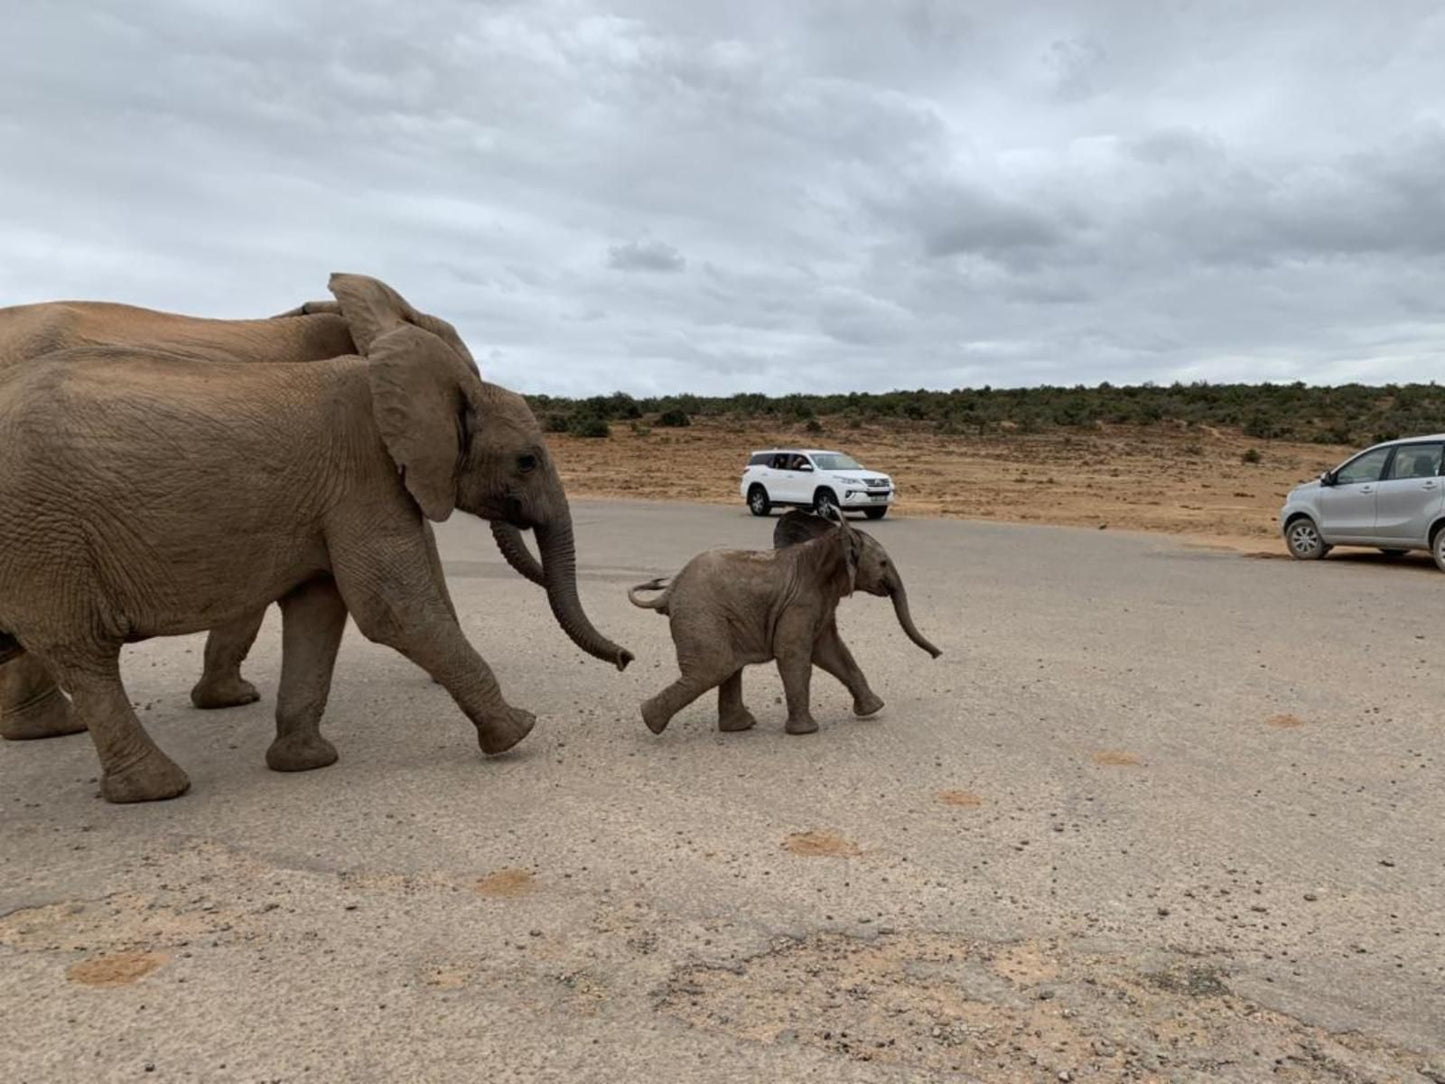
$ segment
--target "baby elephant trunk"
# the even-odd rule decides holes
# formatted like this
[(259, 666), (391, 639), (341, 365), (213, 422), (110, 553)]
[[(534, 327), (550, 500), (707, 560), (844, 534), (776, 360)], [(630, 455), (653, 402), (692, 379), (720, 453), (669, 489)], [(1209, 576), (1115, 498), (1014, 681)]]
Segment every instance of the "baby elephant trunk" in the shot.
[(895, 576), (888, 585), (888, 594), (892, 601), (897, 619), (902, 629), (911, 641), (935, 658), (941, 656), (941, 651), (919, 632), (912, 618), (906, 590), (901, 581)]

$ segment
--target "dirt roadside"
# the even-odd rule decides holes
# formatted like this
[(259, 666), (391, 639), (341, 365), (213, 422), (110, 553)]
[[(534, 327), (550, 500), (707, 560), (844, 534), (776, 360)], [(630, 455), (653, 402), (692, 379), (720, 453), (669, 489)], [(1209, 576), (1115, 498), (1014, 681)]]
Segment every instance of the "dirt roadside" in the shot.
[(1347, 457), (1351, 448), (1253, 439), (1210, 427), (1157, 426), (1142, 428), (1059, 429), (1040, 434), (1012, 433), (979, 437), (941, 435), (925, 424), (898, 423), (849, 427), (833, 419), (822, 419), (823, 432), (808, 432), (803, 423), (770, 427), (739, 418), (696, 418), (690, 427), (673, 429), (613, 422), (610, 439), (587, 439), (564, 434), (548, 435), (570, 495), (579, 497), (689, 500), (710, 503), (742, 503), (736, 487), (748, 452), (777, 445), (834, 448), (848, 452), (870, 468), (890, 473), (899, 488), (898, 515), (945, 517), (1166, 533), (1200, 544), (1251, 552), (1284, 553), (1274, 521), (1287, 490)]

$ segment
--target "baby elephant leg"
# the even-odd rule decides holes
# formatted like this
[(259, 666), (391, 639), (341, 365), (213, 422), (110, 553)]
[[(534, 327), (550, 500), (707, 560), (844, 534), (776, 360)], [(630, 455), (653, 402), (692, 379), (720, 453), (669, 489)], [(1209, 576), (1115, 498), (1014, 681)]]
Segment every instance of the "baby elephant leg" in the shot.
[(642, 704), (642, 716), (649, 729), (656, 734), (663, 733), (674, 715), (709, 690), (724, 683), (735, 671), (730, 661), (725, 667), (705, 663), (685, 665), (681, 676), (670, 685)]
[(302, 771), (328, 766), (338, 759), (336, 748), (319, 733), (319, 725), (327, 700), (336, 658), (347, 617), (347, 609), (333, 580), (328, 576), (315, 579), (294, 589), (281, 599), (283, 626), (283, 663), (276, 713), (276, 738), (265, 754), (268, 767), (277, 771)]
[(867, 717), (877, 713), (885, 704), (870, 688), (866, 678), (839, 635), (834, 620), (814, 645), (813, 663), (835, 677), (849, 690), (854, 700), (854, 713), (859, 717)]
[(756, 719), (746, 707), (742, 699), (742, 671), (740, 668), (718, 686), (719, 731), (728, 732), (744, 731), (753, 728), (756, 724)]
[(777, 664), (784, 687), (788, 713), (785, 729), (788, 734), (806, 734), (816, 732), (819, 727), (810, 712), (810, 685), (812, 662), (811, 657), (802, 650), (791, 650), (778, 653)]
[(240, 667), (254, 643), (267, 612), (264, 607), (253, 613), (210, 631), (205, 645), (203, 674), (190, 693), (193, 706), (202, 709), (217, 709), (249, 704), (259, 700), (260, 694), (254, 685), (241, 676)]
[(182, 795), (190, 786), (187, 775), (154, 744), (135, 714), (119, 675), (119, 645), (60, 660), (49, 654), (47, 660), (61, 685), (71, 693), (75, 714), (87, 725), (102, 767), (101, 793), (106, 802), (121, 803), (162, 800)]
[(39, 659), (31, 654), (22, 654), (0, 666), (0, 737), (9, 740), (30, 740), (78, 733), (86, 730), (84, 721), (76, 714)]

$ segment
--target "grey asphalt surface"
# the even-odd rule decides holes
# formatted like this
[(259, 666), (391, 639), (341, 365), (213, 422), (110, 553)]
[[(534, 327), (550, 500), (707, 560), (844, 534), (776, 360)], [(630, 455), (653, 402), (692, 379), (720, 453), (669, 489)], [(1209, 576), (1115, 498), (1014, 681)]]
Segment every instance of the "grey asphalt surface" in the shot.
[[(450, 698), (404, 659), (348, 630), (324, 726), (342, 760), (324, 771), (283, 776), (263, 767), (279, 668), (279, 615), (273, 610), (244, 672), (264, 693), (260, 704), (214, 713), (189, 708), (203, 637), (147, 642), (126, 651), (125, 680), (153, 737), (191, 774), (192, 792), (176, 802), (117, 808), (98, 800), (94, 754), (85, 736), (0, 746), (0, 1080), (197, 1080), (749, 1080), (1084, 1079), (1103, 1069), (998, 1047), (996, 1075), (896, 1046), (860, 1053), (800, 1010), (817, 991), (779, 989), (760, 961), (818, 943), (865, 946), (927, 934), (1080, 959), (1110, 960), (1143, 974), (1158, 959), (1207, 962), (1243, 1015), (1427, 1058), (1445, 1058), (1445, 677), (1438, 646), (1445, 578), (1426, 560), (1337, 555), (1315, 564), (1259, 559), (1115, 532), (896, 519), (869, 525), (904, 571), (919, 627), (945, 651), (935, 662), (906, 641), (885, 601), (859, 596), (840, 607), (840, 629), (887, 707), (873, 720), (854, 720), (842, 686), (814, 672), (815, 736), (787, 737), (775, 670), (751, 667), (743, 688), (760, 726), (747, 734), (717, 734), (711, 696), (687, 708), (659, 738), (645, 730), (637, 707), (676, 674), (665, 618), (629, 606), (623, 591), (712, 546), (769, 546), (772, 525), (736, 508), (633, 502), (576, 502), (583, 600), (596, 625), (638, 655), (625, 674), (581, 655), (554, 624), (541, 592), (507, 570), (478, 522), (459, 515), (439, 530), (450, 583), (467, 631), (514, 702), (539, 714), (537, 729), (511, 753), (488, 760)], [(1181, 1054), (1138, 1063), (1168, 1080), (1213, 1077)], [(1269, 1050), (1217, 1067), (1219, 1079), (1269, 1079)], [(783, 844), (800, 832), (836, 833), (835, 854), (798, 855)], [(93, 984), (112, 956), (155, 969), (118, 985)], [(744, 1018), (713, 1003), (714, 977), (743, 985)], [(826, 993), (839, 1016), (886, 989)], [(935, 1001), (895, 1011), (946, 1013)]]

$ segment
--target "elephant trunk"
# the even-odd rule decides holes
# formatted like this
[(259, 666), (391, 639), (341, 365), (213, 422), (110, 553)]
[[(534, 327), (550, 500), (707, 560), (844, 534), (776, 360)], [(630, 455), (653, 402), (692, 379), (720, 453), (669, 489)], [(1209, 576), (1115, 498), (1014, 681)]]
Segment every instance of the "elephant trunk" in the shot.
[(547, 587), (547, 578), (543, 568), (534, 557), (526, 545), (519, 528), (505, 521), (493, 520), (490, 524), (491, 532), (497, 547), (511, 568), (530, 581), (542, 587)]
[(574, 541), (570, 516), (565, 513), (559, 521), (535, 528), (545, 574), (545, 585), (550, 606), (560, 625), (572, 641), (585, 652), (601, 660), (614, 663), (619, 670), (624, 670), (634, 657), (630, 652), (604, 637), (593, 626), (583, 611), (577, 591)]
[(935, 658), (941, 656), (941, 651), (919, 632), (912, 619), (907, 594), (902, 581), (895, 576), (888, 585), (888, 593), (893, 605), (897, 619), (901, 627), (910, 640)]

